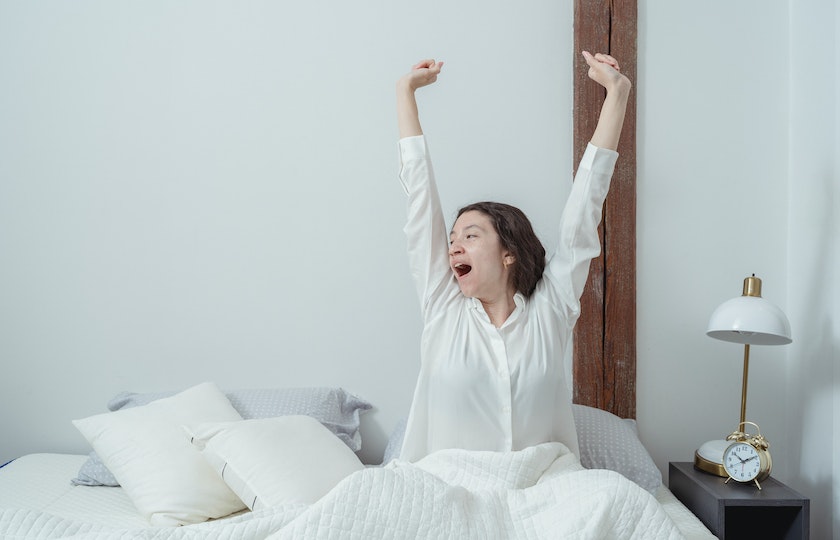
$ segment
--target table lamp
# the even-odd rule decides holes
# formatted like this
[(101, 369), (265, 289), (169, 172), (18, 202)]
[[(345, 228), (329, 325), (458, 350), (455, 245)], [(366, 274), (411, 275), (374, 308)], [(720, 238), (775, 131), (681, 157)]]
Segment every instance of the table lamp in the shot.
[[(789, 321), (781, 309), (761, 297), (761, 280), (753, 275), (744, 279), (742, 296), (728, 300), (716, 308), (710, 318), (706, 334), (711, 337), (725, 341), (744, 344), (742, 391), (739, 430), (746, 419), (746, 407), (748, 380), (750, 345), (784, 345), (792, 342)], [(705, 442), (695, 453), (695, 468), (724, 477), (728, 476), (722, 465), (723, 452), (731, 441), (723, 439)]]

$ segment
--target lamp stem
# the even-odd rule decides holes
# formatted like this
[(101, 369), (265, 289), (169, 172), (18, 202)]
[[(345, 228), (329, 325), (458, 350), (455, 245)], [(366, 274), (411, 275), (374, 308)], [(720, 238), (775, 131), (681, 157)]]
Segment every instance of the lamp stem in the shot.
[[(748, 381), (749, 355), (750, 348), (750, 344), (744, 344), (744, 364), (743, 371), (742, 392), (741, 407), (740, 422), (743, 423), (747, 420), (745, 418), (746, 408), (747, 393)], [(737, 429), (738, 430), (742, 429), (740, 423)]]

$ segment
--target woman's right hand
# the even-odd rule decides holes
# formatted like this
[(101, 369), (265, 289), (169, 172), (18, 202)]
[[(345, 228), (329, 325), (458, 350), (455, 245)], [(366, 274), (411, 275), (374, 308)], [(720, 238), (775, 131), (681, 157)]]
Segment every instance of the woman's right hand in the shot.
[(419, 115), (416, 101), (415, 92), (418, 88), (434, 83), (443, 66), (443, 62), (437, 62), (431, 58), (416, 63), (409, 72), (398, 79), (397, 86), (397, 105), (399, 132), (401, 138), (419, 135), (423, 134), (419, 119)]
[(433, 59), (425, 59), (415, 64), (408, 73), (402, 76), (398, 81), (398, 86), (411, 91), (415, 91), (417, 89), (434, 83), (443, 66), (443, 62), (437, 62)]

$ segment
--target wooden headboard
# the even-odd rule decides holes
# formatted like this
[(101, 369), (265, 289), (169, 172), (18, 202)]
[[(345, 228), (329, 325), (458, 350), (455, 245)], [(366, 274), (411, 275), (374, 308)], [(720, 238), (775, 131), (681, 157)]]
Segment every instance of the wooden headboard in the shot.
[[(602, 224), (599, 229), (602, 246), (601, 257), (592, 261), (589, 277), (581, 302), (581, 316), (575, 328), (573, 369), (575, 402), (603, 409), (625, 418), (636, 418), (636, 368), (635, 265), (636, 108), (635, 91), (631, 93), (618, 151), (620, 155), (605, 205)], [(579, 51), (608, 52), (619, 61), (622, 70), (637, 86), (637, 0), (575, 0), (574, 47), (574, 162), (578, 163), (594, 130), (604, 96), (604, 90), (587, 78), (588, 68)]]

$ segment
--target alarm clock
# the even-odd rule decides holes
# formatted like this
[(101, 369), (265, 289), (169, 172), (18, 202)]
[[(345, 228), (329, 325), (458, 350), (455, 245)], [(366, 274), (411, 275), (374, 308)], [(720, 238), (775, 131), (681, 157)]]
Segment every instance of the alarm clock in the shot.
[(732, 442), (724, 449), (722, 465), (728, 477), (726, 483), (732, 480), (742, 483), (754, 483), (760, 491), (761, 487), (760, 482), (767, 478), (771, 474), (772, 462), (769, 450), (769, 443), (761, 434), (758, 425), (752, 422), (742, 422), (738, 425), (739, 430), (746, 424), (756, 427), (757, 435), (750, 435), (742, 431), (736, 431), (728, 436), (727, 440)]

